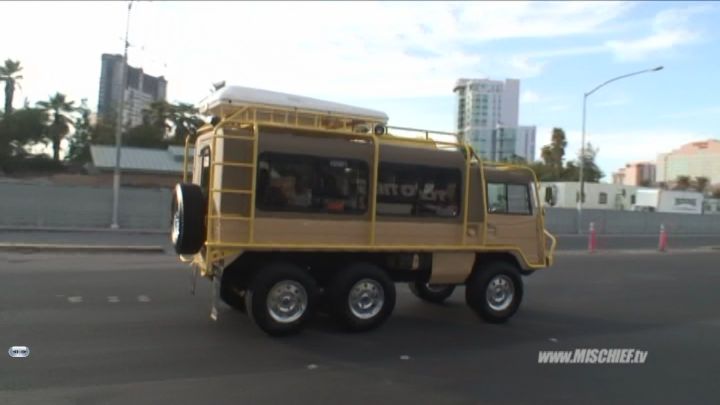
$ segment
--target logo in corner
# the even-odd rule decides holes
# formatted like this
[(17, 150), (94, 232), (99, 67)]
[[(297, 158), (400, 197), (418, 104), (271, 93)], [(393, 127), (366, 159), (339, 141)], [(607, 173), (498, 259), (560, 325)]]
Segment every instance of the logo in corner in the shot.
[(30, 352), (30, 351), (29, 347), (25, 346), (13, 346), (9, 348), (8, 353), (10, 357), (19, 358), (24, 358), (29, 356)]

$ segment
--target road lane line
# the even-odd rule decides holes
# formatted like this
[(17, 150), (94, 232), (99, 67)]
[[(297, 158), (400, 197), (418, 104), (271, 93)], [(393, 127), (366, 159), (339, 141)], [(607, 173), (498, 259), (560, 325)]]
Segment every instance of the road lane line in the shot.
[(107, 298), (109, 303), (117, 303), (119, 302), (119, 298), (116, 296), (108, 296)]
[(137, 298), (138, 301), (141, 302), (145, 303), (150, 302), (150, 297), (149, 297), (145, 295), (139, 295)]
[(81, 296), (71, 296), (66, 299), (71, 303), (82, 303), (83, 301), (83, 297)]

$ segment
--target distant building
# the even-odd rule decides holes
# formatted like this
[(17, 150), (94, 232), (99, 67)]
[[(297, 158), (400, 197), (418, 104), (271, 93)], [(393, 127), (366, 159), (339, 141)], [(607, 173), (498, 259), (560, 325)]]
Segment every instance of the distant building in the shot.
[(521, 158), (527, 161), (533, 161), (535, 150), (535, 138), (536, 132), (534, 126), (520, 126), (516, 127), (499, 127), (495, 129), (472, 129), (465, 137), (466, 141), (470, 143), (475, 151), (482, 159), (486, 160), (502, 162), (503, 161), (514, 161)]
[[(132, 127), (142, 123), (142, 110), (148, 108), (153, 101), (166, 100), (167, 82), (163, 76), (157, 77), (145, 74), (141, 68), (132, 67), (128, 65), (127, 78), (127, 85), (125, 93), (125, 102), (122, 116), (124, 125)], [(122, 95), (122, 73), (123, 59), (122, 55), (108, 54), (103, 54), (98, 99), (98, 118), (107, 121), (113, 120), (117, 113), (118, 104)]]
[(457, 96), (456, 113), (456, 130), (475, 150), (483, 159), (498, 161), (513, 160), (520, 158), (530, 161), (534, 160), (535, 150), (535, 126), (519, 126), (519, 80), (509, 79), (502, 81), (483, 79), (459, 79), (456, 84), (454, 90)]
[[(182, 179), (182, 173), (184, 158), (184, 146), (168, 146), (168, 149), (156, 149), (129, 147), (122, 147), (121, 152), (121, 165), (123, 185), (170, 187)], [(90, 149), (91, 155), (91, 161), (87, 170), (92, 174), (111, 178), (115, 169), (116, 150), (114, 146), (106, 145), (91, 145)], [(192, 168), (192, 159), (194, 148), (189, 149), (189, 173)]]
[(720, 140), (708, 140), (706, 141), (688, 143), (675, 150), (668, 153), (659, 154), (657, 160), (656, 181), (670, 183), (674, 182), (678, 176), (703, 177), (707, 177), (711, 185), (720, 184)]
[(632, 186), (650, 186), (655, 182), (656, 174), (656, 165), (652, 162), (633, 162), (625, 165), (625, 167), (618, 170), (617, 172), (613, 173), (613, 184), (616, 184)]

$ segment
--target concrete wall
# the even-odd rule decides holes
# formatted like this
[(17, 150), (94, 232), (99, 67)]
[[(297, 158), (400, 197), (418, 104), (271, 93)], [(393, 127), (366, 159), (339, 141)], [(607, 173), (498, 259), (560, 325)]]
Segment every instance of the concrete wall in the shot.
[[(664, 224), (667, 232), (677, 234), (717, 234), (720, 238), (720, 215), (671, 214), (667, 213), (588, 209), (583, 209), (582, 214), (582, 229), (586, 232), (589, 228), (589, 223), (594, 222), (596, 233), (601, 234), (658, 234), (661, 224)], [(577, 232), (577, 213), (576, 209), (558, 208), (546, 208), (546, 227), (552, 232), (559, 234), (573, 234)]]
[[(106, 228), (110, 226), (112, 214), (112, 189), (108, 187), (73, 186), (21, 181), (0, 181), (0, 226), (9, 227), (18, 226), (53, 227)], [(587, 230), (591, 221), (595, 223), (595, 228), (599, 234), (657, 234), (662, 223), (669, 232), (679, 234), (720, 234), (720, 215), (696, 215), (587, 209), (583, 211), (582, 229)], [(163, 188), (139, 188), (123, 187), (121, 191), (119, 221), (121, 228), (136, 229), (168, 229), (170, 224), (171, 190)], [(546, 225), (551, 232), (559, 234), (574, 234), (577, 230), (577, 217), (575, 209), (557, 208), (546, 208)]]
[[(112, 220), (112, 188), (105, 187), (99, 188), (92, 187), (26, 183), (20, 182), (8, 183), (2, 182), (0, 186), (0, 226), (75, 227), (86, 228), (109, 228)], [(156, 188), (136, 188), (122, 187), (120, 196), (119, 224), (121, 228), (144, 229), (168, 229), (170, 224), (171, 190)]]

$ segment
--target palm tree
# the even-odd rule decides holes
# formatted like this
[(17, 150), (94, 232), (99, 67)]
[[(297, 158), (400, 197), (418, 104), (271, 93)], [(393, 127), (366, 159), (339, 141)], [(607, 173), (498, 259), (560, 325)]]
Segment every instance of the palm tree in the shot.
[[(198, 128), (204, 124), (204, 121), (198, 117), (198, 111), (193, 105), (185, 103), (180, 103), (172, 107), (172, 114), (170, 117), (174, 127), (173, 137), (173, 141), (177, 143), (184, 143), (186, 135), (191, 135), (191, 139), (196, 133)], [(192, 138), (190, 142), (194, 141)]]
[(38, 106), (48, 113), (51, 118), (50, 124), (47, 128), (47, 134), (53, 146), (53, 159), (59, 162), (59, 156), (60, 144), (62, 140), (69, 132), (71, 126), (73, 126), (74, 119), (72, 115), (76, 110), (73, 101), (66, 101), (66, 96), (58, 92), (47, 101), (42, 101), (37, 103)]
[(699, 176), (695, 177), (695, 182), (697, 191), (704, 193), (707, 188), (709, 184), (709, 180), (707, 177), (703, 176)]
[(5, 81), (5, 104), (4, 115), (7, 116), (12, 112), (12, 103), (16, 86), (19, 87), (19, 80), (23, 79), (23, 76), (18, 74), (24, 69), (20, 66), (20, 62), (7, 59), (1, 67), (0, 65), (0, 81)]
[(674, 188), (674, 189), (679, 190), (686, 190), (690, 187), (691, 183), (690, 178), (689, 176), (680, 175), (682, 176), (677, 176), (676, 180), (676, 184)]

